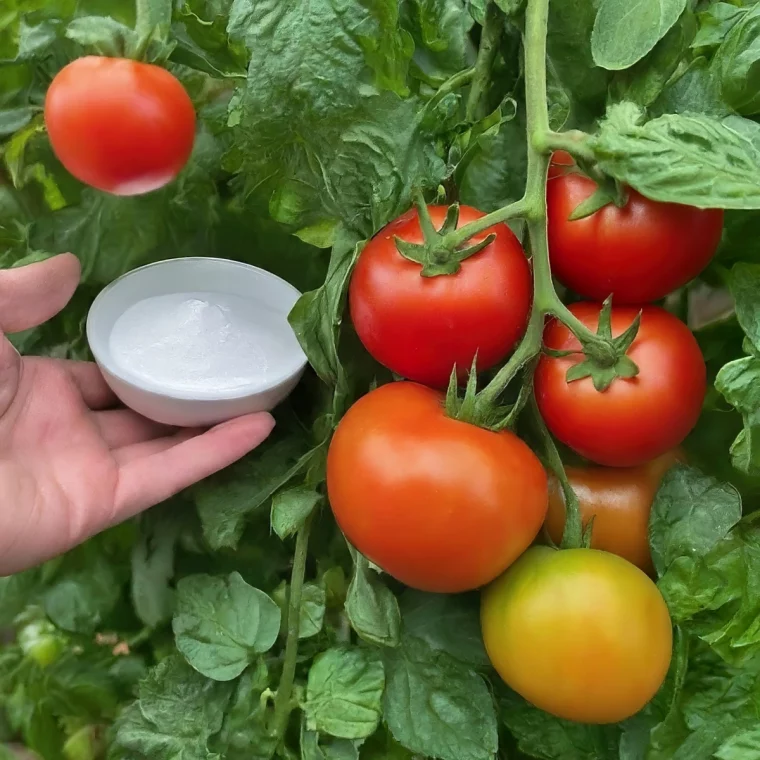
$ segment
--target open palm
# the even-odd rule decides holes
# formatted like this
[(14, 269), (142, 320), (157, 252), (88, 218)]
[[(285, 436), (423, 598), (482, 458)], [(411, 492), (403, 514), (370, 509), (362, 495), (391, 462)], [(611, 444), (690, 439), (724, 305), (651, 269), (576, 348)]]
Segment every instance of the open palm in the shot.
[[(243, 416), (205, 431), (172, 429), (146, 419), (120, 406), (94, 364), (36, 357), (20, 357), (10, 343), (0, 335), (0, 575), (9, 574), (59, 554), (96, 533), (166, 499), (186, 487), (231, 464), (257, 446), (272, 431), (273, 419), (266, 413)], [(80, 275), (77, 258), (65, 253), (47, 261), (0, 273), (0, 329), (7, 334), (39, 325), (61, 310), (74, 292)]]

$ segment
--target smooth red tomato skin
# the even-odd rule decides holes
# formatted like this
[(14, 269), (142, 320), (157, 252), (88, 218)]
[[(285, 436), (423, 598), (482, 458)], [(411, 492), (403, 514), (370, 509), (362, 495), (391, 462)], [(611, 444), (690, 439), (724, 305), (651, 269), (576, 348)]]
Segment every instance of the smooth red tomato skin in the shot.
[(328, 496), (337, 521), (350, 543), (392, 576), (411, 587), (427, 591), (453, 593), (477, 588), (493, 580), (531, 544), (541, 527), (547, 508), (547, 476), (537, 457), (519, 438), (507, 431), (496, 433), (444, 416), (442, 393), (408, 381), (383, 385), (360, 399), (340, 422), (330, 446), (327, 464)]
[[(594, 518), (591, 547), (615, 554), (627, 560), (649, 574), (654, 572), (649, 545), (648, 528), (652, 504), (665, 472), (678, 461), (685, 461), (685, 454), (677, 448), (641, 466), (622, 468), (592, 466), (580, 467), (565, 466), (566, 475), (578, 499), (584, 528)], [(565, 526), (565, 504), (563, 492), (556, 478), (550, 477), (548, 510), (545, 525), (549, 537), (559, 546)]]
[[(446, 387), (455, 363), (461, 380), (466, 378), (477, 351), (479, 370), (487, 369), (503, 359), (523, 334), (531, 302), (532, 279), (529, 266), (519, 242), (506, 225), (497, 225), (472, 238), (474, 244), (494, 232), (498, 238), (482, 251), (463, 261), (459, 273), (422, 278), (420, 265), (401, 256), (396, 248), (394, 236), (417, 244), (423, 240), (416, 208), (397, 219), (378, 233), (362, 251), (352, 277), (349, 292), (350, 313), (356, 331), (370, 354), (379, 362), (405, 378), (438, 388)], [(460, 209), (459, 227), (481, 217), (484, 213), (463, 205)], [(428, 210), (437, 229), (443, 224), (447, 208), (443, 206), (431, 206)]]
[(658, 300), (693, 279), (708, 265), (720, 242), (723, 225), (723, 211), (719, 209), (699, 209), (684, 205), (652, 201), (630, 188), (628, 202), (623, 209), (611, 203), (588, 217), (571, 222), (568, 218), (576, 207), (594, 193), (597, 187), (593, 180), (577, 172), (554, 173), (547, 185), (548, 238), (552, 273), (566, 286), (584, 297), (602, 301), (613, 293), (615, 304), (639, 304)]
[(178, 80), (163, 68), (150, 64), (124, 59), (89, 56), (72, 61), (57, 74), (47, 92), (45, 104), (45, 122), (54, 151), (65, 168), (79, 180), (100, 190), (117, 195), (135, 195), (158, 189), (174, 179), (186, 163), (192, 151), (195, 132), (195, 112), (190, 98)]
[[(579, 354), (558, 358), (543, 355), (536, 369), (534, 387), (540, 411), (550, 431), (561, 441), (592, 462), (615, 467), (627, 467), (642, 464), (679, 445), (697, 422), (706, 391), (706, 367), (696, 339), (680, 320), (659, 307), (643, 306), (640, 330), (627, 354), (639, 367), (639, 374), (633, 378), (616, 378), (605, 392), (597, 392), (590, 377), (567, 383), (566, 371), (585, 357)], [(580, 350), (580, 343), (562, 323), (552, 319), (544, 330), (544, 343), (549, 348), (559, 350)], [(614, 337), (621, 334), (632, 322), (640, 310), (635, 307), (612, 307), (612, 328)], [(572, 305), (569, 310), (593, 331), (597, 329), (600, 305), (584, 302)]]
[(568, 172), (570, 168), (575, 166), (574, 160), (568, 152), (559, 150), (553, 153), (551, 159), (548, 171), (548, 178), (552, 178), (563, 175)]
[(666, 677), (672, 654), (672, 626), (667, 607), (656, 585), (638, 568), (615, 555), (591, 549), (556, 550), (539, 546), (529, 549), (504, 575), (482, 592), (481, 626), (486, 649), (494, 666), (504, 681), (532, 704), (556, 716), (584, 723), (603, 724), (621, 721), (641, 710), (658, 690)]

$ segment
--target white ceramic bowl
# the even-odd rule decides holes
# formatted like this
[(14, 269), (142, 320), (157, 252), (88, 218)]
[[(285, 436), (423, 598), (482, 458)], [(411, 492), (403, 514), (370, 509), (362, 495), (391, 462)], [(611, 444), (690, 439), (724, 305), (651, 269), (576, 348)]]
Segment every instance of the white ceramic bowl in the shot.
[(287, 316), (300, 295), (299, 291), (282, 279), (260, 268), (225, 259), (188, 257), (165, 260), (130, 271), (107, 286), (96, 298), (88, 314), (86, 330), (91, 351), (108, 384), (126, 406), (151, 419), (170, 425), (187, 427), (208, 426), (248, 413), (271, 410), (295, 388), (305, 368), (306, 358), (290, 328), (286, 328), (286, 339), (266, 349), (274, 354), (267, 357), (271, 369), (245, 385), (223, 390), (208, 389), (178, 390), (133, 372), (114, 358), (110, 342), (113, 329), (120, 316), (136, 303), (148, 298), (176, 293), (209, 292), (241, 297), (253, 302), (268, 312), (270, 320), (273, 311), (287, 326)]

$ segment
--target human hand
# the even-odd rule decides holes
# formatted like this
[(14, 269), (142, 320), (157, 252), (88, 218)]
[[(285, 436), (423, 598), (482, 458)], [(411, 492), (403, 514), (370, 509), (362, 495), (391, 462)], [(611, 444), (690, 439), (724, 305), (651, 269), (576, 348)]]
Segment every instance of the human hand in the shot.
[[(238, 460), (262, 442), (272, 430), (275, 421), (266, 413), (247, 415), (219, 425), (207, 431), (167, 428), (120, 406), (94, 363), (20, 356), (0, 332), (0, 575), (13, 573), (57, 555), (89, 537), (140, 512)], [(58, 313), (68, 303), (79, 281), (79, 260), (67, 253), (39, 263), (0, 272), (0, 331), (11, 333), (38, 326)]]

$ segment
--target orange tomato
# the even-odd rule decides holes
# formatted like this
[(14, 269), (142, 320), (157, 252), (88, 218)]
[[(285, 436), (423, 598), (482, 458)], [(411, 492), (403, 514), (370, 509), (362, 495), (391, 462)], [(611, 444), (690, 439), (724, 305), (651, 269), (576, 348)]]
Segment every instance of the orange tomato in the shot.
[(560, 718), (587, 723), (602, 724), (622, 721), (642, 709), (658, 690), (666, 677), (672, 653), (672, 626), (667, 606), (655, 584), (639, 568), (612, 554), (592, 549), (558, 550), (537, 545), (529, 550), (483, 592), (481, 614), (482, 637), (493, 665), (505, 682), (532, 704)]
[[(566, 467), (567, 477), (578, 499), (584, 528), (594, 517), (591, 547), (617, 554), (648, 573), (654, 573), (648, 541), (648, 524), (653, 501), (662, 479), (669, 468), (678, 461), (686, 461), (681, 449), (675, 449), (643, 465), (629, 468), (607, 468), (598, 466)], [(548, 535), (558, 545), (561, 541), (565, 523), (565, 504), (563, 490), (556, 478), (551, 477), (549, 487), (549, 507), (545, 524)]]
[(480, 587), (497, 577), (532, 543), (544, 520), (547, 507), (547, 477), (542, 465), (525, 443), (508, 431), (494, 432), (445, 416), (443, 394), (412, 382), (398, 382), (379, 387), (359, 400), (340, 422), (330, 446), (327, 464), (328, 496), (337, 521), (349, 541), (380, 568), (409, 586), (427, 591), (453, 593)]

